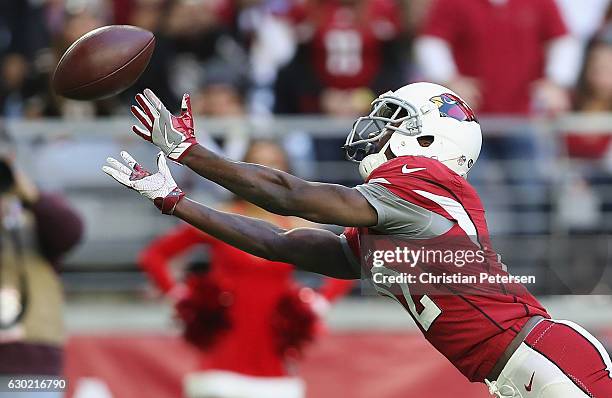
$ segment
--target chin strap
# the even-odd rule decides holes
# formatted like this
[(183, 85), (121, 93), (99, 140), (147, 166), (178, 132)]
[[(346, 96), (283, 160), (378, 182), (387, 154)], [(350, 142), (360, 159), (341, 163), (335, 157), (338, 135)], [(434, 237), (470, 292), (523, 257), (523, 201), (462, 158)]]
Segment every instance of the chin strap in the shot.
[(360, 174), (365, 181), (374, 170), (389, 160), (385, 153), (390, 143), (390, 139), (377, 154), (375, 153), (367, 156), (360, 162), (359, 166), (359, 170)]
[[(371, 154), (367, 156), (360, 162), (359, 166), (359, 170), (360, 174), (365, 181), (374, 170), (389, 160), (386, 155), (386, 151), (390, 144), (390, 139), (378, 153)], [(452, 170), (455, 170), (448, 165), (451, 163), (456, 163), (458, 158), (454, 158), (441, 161), (440, 162), (444, 164)], [(459, 175), (466, 179), (469, 170), (464, 173)]]
[(460, 175), (462, 178), (467, 179), (467, 175), (471, 169), (466, 170), (463, 174), (453, 168), (453, 165), (458, 163), (457, 162), (460, 157), (456, 157), (458, 158), (454, 158), (441, 161), (440, 162), (444, 164), (456, 173)]

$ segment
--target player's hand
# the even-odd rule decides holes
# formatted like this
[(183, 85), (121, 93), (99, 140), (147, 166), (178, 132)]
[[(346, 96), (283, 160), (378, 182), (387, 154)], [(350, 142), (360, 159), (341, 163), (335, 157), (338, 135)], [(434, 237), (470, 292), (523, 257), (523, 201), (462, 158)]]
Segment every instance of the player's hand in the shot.
[(178, 187), (171, 174), (166, 162), (163, 151), (158, 154), (157, 162), (159, 171), (153, 174), (145, 169), (127, 152), (123, 151), (121, 155), (127, 166), (112, 157), (107, 159), (108, 166), (103, 166), (103, 171), (110, 176), (123, 185), (138, 192), (145, 197), (153, 201), (156, 206), (165, 214), (172, 215), (178, 203), (185, 195)]
[(197, 143), (194, 131), (194, 125), (189, 94), (184, 94), (181, 104), (181, 112), (179, 116), (172, 115), (157, 96), (149, 89), (145, 89), (143, 93), (137, 94), (135, 98), (139, 106), (131, 106), (131, 113), (140, 121), (141, 126), (135, 125), (131, 128), (137, 135), (159, 147), (168, 158), (178, 162), (182, 159), (189, 149)]

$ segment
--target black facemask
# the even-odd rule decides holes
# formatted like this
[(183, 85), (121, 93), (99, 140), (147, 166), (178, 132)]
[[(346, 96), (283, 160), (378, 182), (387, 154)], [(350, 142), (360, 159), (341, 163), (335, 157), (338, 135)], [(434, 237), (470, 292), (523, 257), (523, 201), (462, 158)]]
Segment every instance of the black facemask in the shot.
[(14, 183), (14, 177), (12, 169), (8, 163), (4, 160), (0, 158), (0, 194), (6, 193), (8, 191), (13, 187)]

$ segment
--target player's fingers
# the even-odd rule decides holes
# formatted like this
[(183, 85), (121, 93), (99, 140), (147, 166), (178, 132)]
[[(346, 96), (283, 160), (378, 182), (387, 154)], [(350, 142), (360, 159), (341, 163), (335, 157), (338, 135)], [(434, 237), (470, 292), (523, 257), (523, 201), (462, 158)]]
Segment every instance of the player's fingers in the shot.
[(159, 113), (152, 103), (142, 94), (137, 94), (135, 98), (140, 107), (149, 118), (152, 122), (154, 119), (156, 118), (154, 117), (159, 115)]
[(132, 127), (132, 131), (136, 134), (140, 136), (142, 138), (148, 141), (151, 141), (151, 136), (150, 132), (140, 127), (133, 125)]
[(161, 111), (163, 105), (161, 101), (153, 92), (153, 91), (147, 88), (143, 91), (144, 95), (150, 102), (158, 111)]
[(190, 115), (192, 114), (191, 105), (190, 95), (187, 93), (186, 92), (183, 96), (181, 104), (181, 111)]
[(171, 177), (171, 174), (168, 166), (163, 152), (159, 152), (157, 160), (158, 168), (159, 172), (165, 177), (167, 178)]
[(141, 169), (138, 163), (128, 152), (122, 150), (121, 155), (125, 162), (129, 165), (130, 169), (137, 170)]
[(131, 173), (131, 170), (123, 164), (117, 160), (111, 157), (109, 157), (108, 159), (107, 157), (107, 162), (110, 167), (118, 171), (127, 175), (128, 177)]
[(153, 126), (153, 120), (150, 119), (140, 108), (135, 106), (131, 106), (131, 111), (134, 116), (144, 127), (150, 131), (152, 130)]
[(114, 169), (114, 168), (107, 166), (103, 166), (102, 169), (105, 173), (114, 179), (121, 184), (131, 188), (132, 184), (130, 180), (129, 181), (129, 176), (124, 174), (119, 171)]

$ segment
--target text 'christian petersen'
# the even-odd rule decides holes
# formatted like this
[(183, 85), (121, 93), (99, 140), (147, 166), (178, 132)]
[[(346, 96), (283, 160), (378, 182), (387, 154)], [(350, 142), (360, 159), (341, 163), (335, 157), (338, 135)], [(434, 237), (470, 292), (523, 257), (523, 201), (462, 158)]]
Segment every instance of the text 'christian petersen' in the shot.
[(497, 274), (493, 275), (486, 273), (479, 273), (479, 275), (465, 275), (461, 273), (448, 273), (436, 274), (424, 272), (417, 275), (405, 273), (399, 273), (391, 275), (384, 272), (377, 272), (375, 266), (372, 270), (372, 275), (374, 283), (386, 285), (393, 284), (414, 284), (418, 283), (423, 284), (487, 284), (502, 283), (509, 284), (513, 283), (528, 284), (536, 284), (536, 277), (532, 275), (525, 275), (517, 276), (508, 274), (504, 275)]

